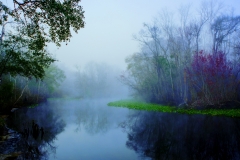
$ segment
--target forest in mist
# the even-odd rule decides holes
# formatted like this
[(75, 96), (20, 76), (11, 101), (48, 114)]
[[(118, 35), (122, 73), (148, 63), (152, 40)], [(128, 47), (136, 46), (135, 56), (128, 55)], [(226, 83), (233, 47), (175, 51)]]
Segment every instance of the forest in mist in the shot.
[(65, 81), (61, 84), (60, 88), (63, 92), (63, 95), (68, 95), (72, 97), (81, 98), (128, 98), (129, 94), (129, 92), (127, 86), (121, 83), (119, 79), (119, 75), (120, 75), (122, 71), (116, 67), (112, 66), (109, 65), (105, 63), (89, 62), (86, 66), (80, 67), (76, 67), (76, 69), (71, 71), (69, 70), (64, 73), (66, 73), (66, 77)]
[[(234, 14), (234, 10), (229, 10), (226, 6), (221, 3), (206, 2), (194, 9), (189, 6), (181, 7), (176, 18), (172, 13), (165, 10), (159, 13), (158, 18), (154, 19), (152, 23), (148, 24), (144, 24), (143, 28), (138, 34), (134, 36), (135, 40), (139, 42), (141, 48), (140, 52), (134, 54), (125, 59), (128, 67), (126, 72), (120, 76), (122, 81), (133, 89), (137, 95), (140, 95), (145, 101), (162, 104), (173, 105), (186, 104), (184, 105), (198, 106), (221, 105), (234, 102), (239, 104), (239, 93), (240, 49), (240, 16)], [(196, 14), (191, 14), (193, 10)]]
[(1, 99), (6, 105), (13, 104), (19, 104), (17, 105), (26, 104), (33, 104), (38, 103), (44, 101), (48, 98), (75, 98), (79, 99), (86, 98), (127, 98), (128, 94), (128, 90), (126, 86), (121, 83), (118, 79), (119, 75), (121, 71), (104, 63), (98, 63), (92, 62), (81, 68), (77, 66), (75, 70), (71, 70), (61, 65), (53, 64), (46, 69), (44, 78), (40, 80), (35, 78), (31, 78), (20, 76), (15, 76), (7, 75), (3, 76), (1, 87)]
[[(49, 34), (44, 32), (44, 27), (46, 15), (36, 14), (30, 14), (26, 11), (30, 8), (21, 8), (23, 4), (15, 3), (21, 9), (17, 10), (12, 10), (0, 2), (1, 11), (1, 34), (0, 41), (1, 45), (0, 74), (1, 79), (0, 92), (0, 101), (2, 109), (12, 106), (17, 106), (35, 104), (44, 101), (49, 98), (86, 98), (129, 97), (129, 88), (134, 98), (140, 98), (148, 102), (161, 104), (174, 105), (185, 104), (193, 106), (198, 106), (219, 105), (232, 102), (239, 103), (240, 41), (240, 16), (236, 14), (222, 3), (210, 1), (212, 2), (203, 2), (195, 8), (189, 6), (181, 6), (176, 15), (166, 10), (162, 10), (156, 18), (150, 23), (144, 23), (142, 30), (133, 36), (134, 40), (138, 42), (140, 47), (138, 52), (126, 57), (126, 61), (127, 67), (125, 71), (120, 70), (105, 63), (94, 62), (90, 62), (85, 66), (77, 67), (73, 71), (54, 62), (58, 59), (52, 56), (47, 49), (47, 43), (52, 42), (61, 47), (62, 42), (67, 44), (71, 36), (69, 25), (63, 21), (68, 20), (72, 25), (74, 32), (84, 27), (84, 15), (81, 7), (66, 14), (74, 17), (76, 12), (78, 16), (73, 19), (60, 19), (64, 17), (52, 17), (51, 22), (46, 24), (49, 25)], [(20, 18), (21, 13), (16, 12), (21, 10), (25, 21)], [(33, 5), (29, 12), (36, 11)], [(55, 23), (63, 25), (60, 28)], [(73, 2), (72, 7), (77, 7)], [(49, 13), (53, 14), (50, 8)], [(54, 12), (58, 13), (58, 8)]]

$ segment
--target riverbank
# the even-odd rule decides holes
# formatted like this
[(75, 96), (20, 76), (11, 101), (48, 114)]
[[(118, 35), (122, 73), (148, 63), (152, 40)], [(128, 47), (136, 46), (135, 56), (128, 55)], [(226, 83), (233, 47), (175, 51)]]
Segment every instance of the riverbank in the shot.
[(199, 114), (215, 116), (219, 116), (236, 117), (240, 117), (240, 109), (215, 109), (217, 108), (211, 109), (213, 108), (205, 109), (201, 109), (187, 108), (183, 108), (171, 106), (165, 106), (157, 104), (146, 103), (144, 102), (140, 102), (128, 100), (119, 100), (121, 101), (116, 101), (108, 103), (108, 106), (119, 107), (125, 107), (131, 109), (142, 110), (151, 111), (164, 112), (171, 113), (190, 114)]

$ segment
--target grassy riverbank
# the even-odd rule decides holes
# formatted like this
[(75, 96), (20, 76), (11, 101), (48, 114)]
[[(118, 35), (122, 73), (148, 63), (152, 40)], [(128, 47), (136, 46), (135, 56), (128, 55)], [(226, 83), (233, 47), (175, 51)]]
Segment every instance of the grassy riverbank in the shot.
[(201, 114), (215, 116), (219, 116), (236, 117), (240, 117), (240, 109), (204, 109), (202, 110), (190, 108), (181, 108), (170, 106), (164, 106), (156, 104), (153, 104), (141, 102), (126, 100), (119, 100), (121, 101), (117, 101), (108, 103), (108, 106), (123, 107), (125, 107), (130, 109), (143, 110), (152, 111), (165, 112), (172, 113), (191, 114)]

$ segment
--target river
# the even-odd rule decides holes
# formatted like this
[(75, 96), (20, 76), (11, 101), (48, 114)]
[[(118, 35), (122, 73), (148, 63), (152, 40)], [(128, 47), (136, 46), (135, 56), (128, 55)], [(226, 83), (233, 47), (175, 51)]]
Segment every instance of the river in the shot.
[(34, 108), (24, 108), (16, 110), (8, 119), (7, 126), (12, 129), (14, 136), (0, 147), (0, 154), (21, 153), (19, 159), (79, 160), (114, 160), (157, 159), (218, 159), (240, 159), (240, 118), (217, 117), (198, 115), (191, 115), (163, 113), (132, 110), (126, 108), (112, 107), (107, 106), (107, 103), (112, 100), (107, 99), (75, 100), (59, 100), (50, 100)]

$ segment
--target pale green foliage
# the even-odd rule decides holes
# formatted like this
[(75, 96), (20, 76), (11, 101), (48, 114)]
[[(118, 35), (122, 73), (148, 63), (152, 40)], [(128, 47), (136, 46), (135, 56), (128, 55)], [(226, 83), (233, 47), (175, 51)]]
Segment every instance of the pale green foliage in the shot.
[(43, 86), (45, 86), (50, 93), (54, 92), (63, 80), (66, 78), (63, 71), (55, 65), (52, 65), (46, 69), (45, 70), (45, 76), (43, 80)]

